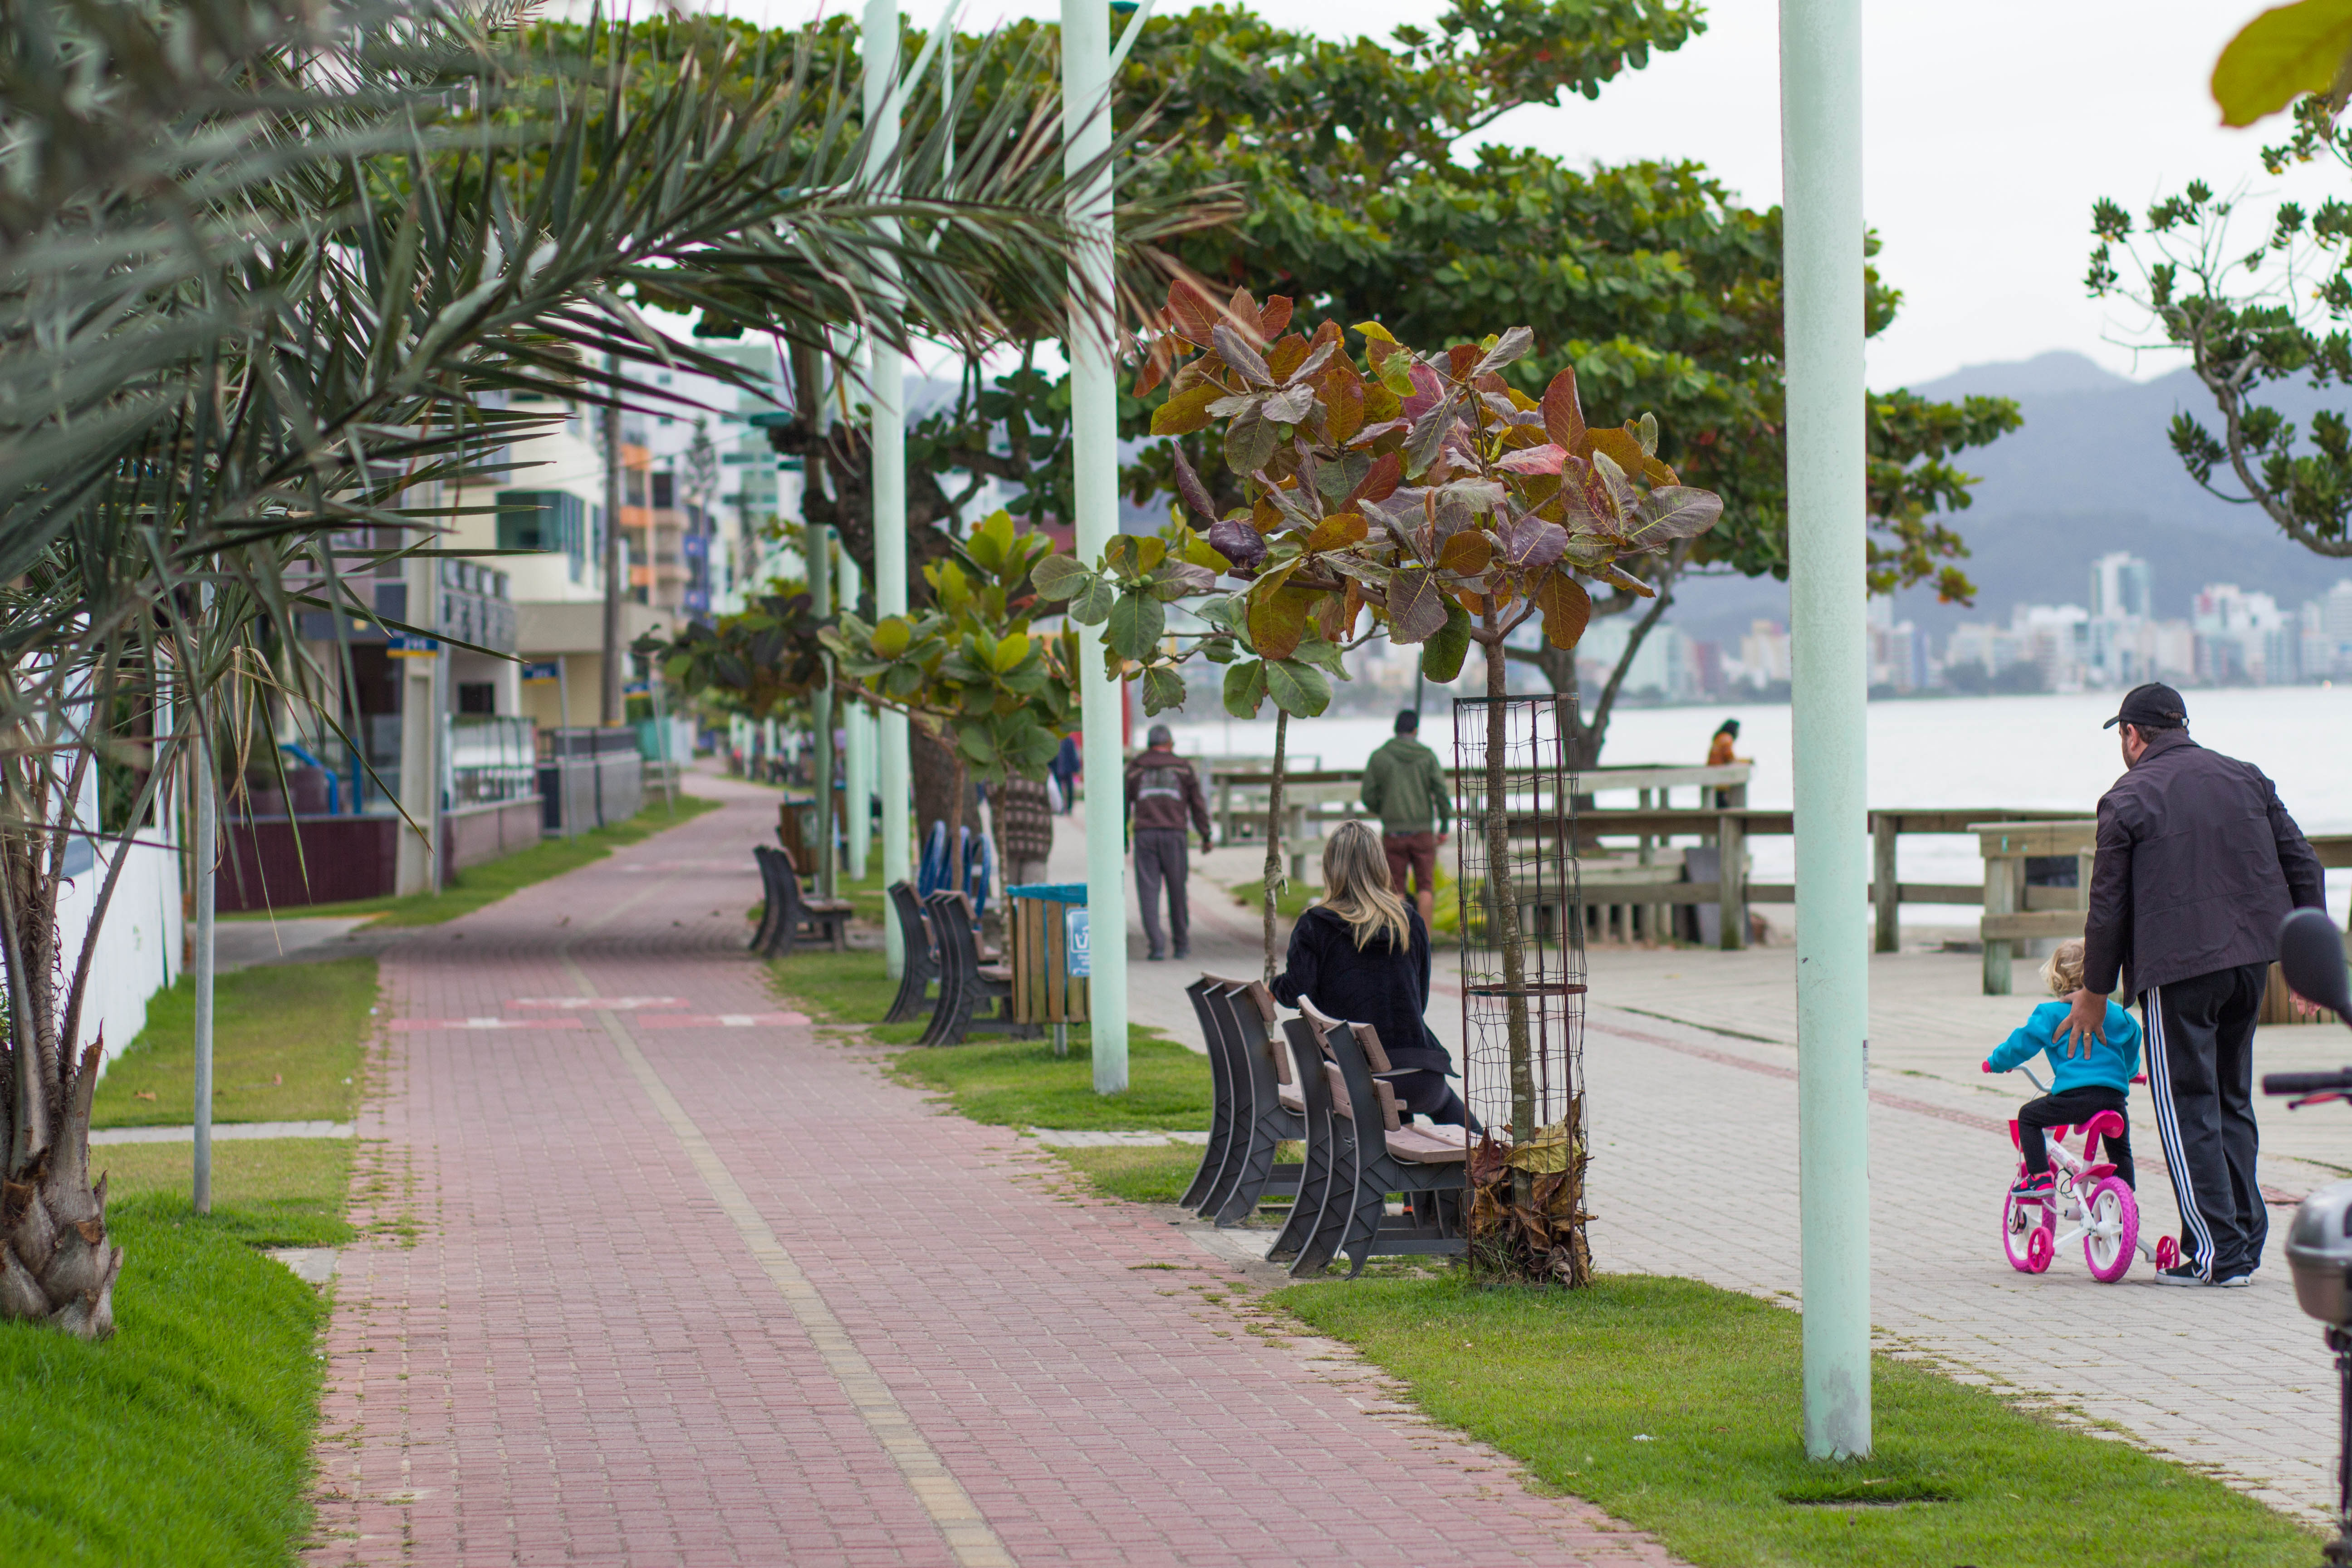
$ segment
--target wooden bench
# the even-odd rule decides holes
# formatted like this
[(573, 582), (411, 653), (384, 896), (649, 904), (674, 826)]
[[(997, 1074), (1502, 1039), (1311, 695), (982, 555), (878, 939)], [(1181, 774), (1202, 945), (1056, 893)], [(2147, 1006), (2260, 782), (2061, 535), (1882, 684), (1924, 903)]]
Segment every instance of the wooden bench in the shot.
[[(1006, 965), (989, 962), (980, 944), (970, 900), (961, 891), (940, 889), (926, 900), (925, 910), (936, 942), (940, 970), (940, 992), (929, 1024), (919, 1043), (928, 1046), (956, 1045), (972, 1034), (1001, 1034), (1024, 1038), (1037, 1037), (1039, 1029), (1016, 1018), (1011, 1011), (1012, 973)], [(995, 1011), (984, 1015), (979, 1010), (991, 999), (997, 1003)]]
[(1277, 1161), (1280, 1143), (1304, 1138), (1303, 1100), (1285, 1085), (1286, 1051), (1273, 1039), (1270, 1030), (1276, 1016), (1274, 1000), (1262, 983), (1228, 980), (1205, 974), (1187, 989), (1207, 1041), (1213, 1080), (1213, 1114), (1210, 1139), (1198, 1173), (1179, 1203), (1220, 1225), (1236, 1224), (1253, 1215), (1269, 1193), (1297, 1193), (1302, 1167)]
[[(1304, 1100), (1308, 1158), (1291, 1226), (1299, 1232), (1298, 1251), (1289, 1272), (1296, 1278), (1320, 1275), (1341, 1252), (1349, 1257), (1351, 1279), (1372, 1256), (1463, 1254), (1465, 1250), (1463, 1200), (1468, 1135), (1462, 1128), (1434, 1132), (1403, 1125), (1392, 1089), (1375, 1075), (1393, 1071), (1372, 1027), (1328, 1017), (1302, 998), (1301, 1016), (1283, 1025)], [(1408, 1213), (1393, 1221), (1386, 1214), (1386, 1200), (1392, 1192), (1405, 1196)]]
[(788, 849), (755, 845), (754, 855), (761, 867), (767, 902), (761, 926), (751, 949), (772, 958), (790, 955), (796, 941), (828, 942), (835, 952), (845, 951), (846, 926), (853, 911), (849, 900), (809, 899), (802, 891), (796, 867)]

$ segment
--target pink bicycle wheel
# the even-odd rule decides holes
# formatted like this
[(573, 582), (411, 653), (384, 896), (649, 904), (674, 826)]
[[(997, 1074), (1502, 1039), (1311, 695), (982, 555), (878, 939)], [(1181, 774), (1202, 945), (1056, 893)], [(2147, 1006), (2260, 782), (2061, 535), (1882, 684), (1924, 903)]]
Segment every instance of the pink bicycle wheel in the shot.
[(2102, 1181), (2093, 1191), (2084, 1205), (2085, 1234), (2084, 1243), (2085, 1260), (2093, 1278), (2102, 1283), (2114, 1283), (2123, 1279), (2129, 1269), (2137, 1247), (2139, 1218), (2135, 1194), (2120, 1179), (2110, 1177)]
[(2168, 1235), (2159, 1239), (2156, 1248), (2155, 1264), (2158, 1271), (2169, 1269), (2179, 1265), (2180, 1258), (2177, 1237)]
[(2021, 1198), (2013, 1193), (2007, 1197), (2004, 1206), (2002, 1230), (2005, 1255), (2013, 1268), (2021, 1272), (2039, 1272), (2030, 1260), (2030, 1237), (2046, 1227), (2047, 1205), (2040, 1201)]
[(2048, 1226), (2035, 1227), (2029, 1237), (2027, 1249), (2028, 1271), (2038, 1274), (2047, 1270), (2054, 1252), (2054, 1239), (2053, 1231)]

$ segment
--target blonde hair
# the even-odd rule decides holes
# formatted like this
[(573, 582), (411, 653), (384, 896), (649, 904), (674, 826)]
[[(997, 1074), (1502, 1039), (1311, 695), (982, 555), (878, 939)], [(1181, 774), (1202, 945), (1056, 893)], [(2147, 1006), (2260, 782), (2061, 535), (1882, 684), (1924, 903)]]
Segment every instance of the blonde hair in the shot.
[(2070, 939), (2060, 943), (2042, 966), (2041, 973), (2052, 994), (2064, 996), (2083, 988), (2085, 960), (2085, 944), (2082, 939)]
[(1393, 951), (1405, 952), (1410, 945), (1410, 926), (1403, 900), (1391, 889), (1387, 857), (1377, 835), (1361, 820), (1344, 822), (1326, 843), (1323, 858), (1325, 892), (1321, 903), (1346, 921), (1357, 949), (1363, 950), (1377, 931), (1388, 931)]

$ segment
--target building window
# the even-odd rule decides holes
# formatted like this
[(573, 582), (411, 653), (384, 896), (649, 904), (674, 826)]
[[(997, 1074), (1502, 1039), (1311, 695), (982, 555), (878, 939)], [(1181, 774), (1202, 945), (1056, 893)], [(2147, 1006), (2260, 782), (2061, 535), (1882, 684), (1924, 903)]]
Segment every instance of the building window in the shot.
[(457, 685), (457, 712), (462, 715), (496, 715), (496, 686), (494, 682), (463, 682)]
[(667, 509), (675, 506), (675, 474), (667, 471), (659, 471), (651, 475), (652, 491), (652, 505), (657, 509)]
[(570, 558), (572, 578), (579, 580), (589, 546), (589, 510), (579, 497), (563, 490), (505, 490), (498, 493), (498, 547), (504, 550), (562, 552)]

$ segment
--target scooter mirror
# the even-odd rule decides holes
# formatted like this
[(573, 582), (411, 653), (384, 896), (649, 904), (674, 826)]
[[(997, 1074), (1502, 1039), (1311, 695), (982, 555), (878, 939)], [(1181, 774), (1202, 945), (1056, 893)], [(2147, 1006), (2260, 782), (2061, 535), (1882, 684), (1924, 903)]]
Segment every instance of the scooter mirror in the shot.
[(2352, 1022), (2352, 985), (2348, 987), (2343, 935), (2325, 910), (2305, 907), (2291, 912), (2283, 922), (2279, 938), (2280, 961), (2286, 983), (2295, 993)]

